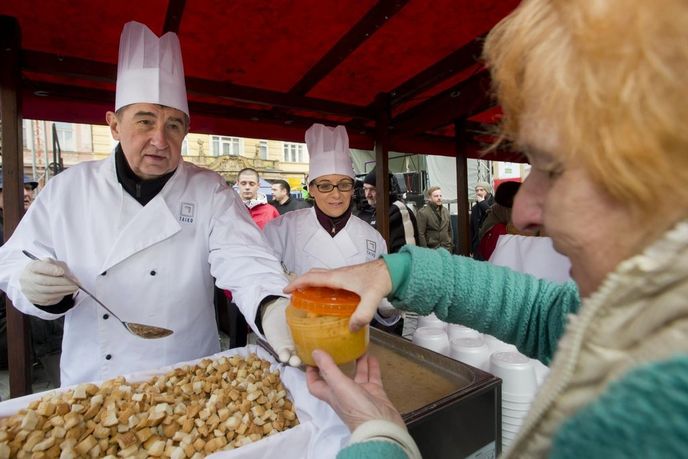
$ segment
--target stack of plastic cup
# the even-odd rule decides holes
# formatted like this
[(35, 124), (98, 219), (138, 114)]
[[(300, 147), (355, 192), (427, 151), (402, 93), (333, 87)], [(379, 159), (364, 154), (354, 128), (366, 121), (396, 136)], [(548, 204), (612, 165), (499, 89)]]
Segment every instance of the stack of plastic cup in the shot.
[(487, 345), (481, 336), (476, 337), (458, 338), (451, 339), (450, 344), (450, 357), (479, 369), (487, 371), (489, 368), (489, 361), (490, 353)]
[(493, 336), (485, 334), (485, 340), (491, 353), (502, 352), (517, 352), (516, 346), (504, 342)]
[(425, 348), (445, 355), (449, 355), (449, 343), (447, 334), (444, 328), (425, 326), (416, 329), (413, 335), (412, 343)]
[(446, 330), (448, 325), (447, 323), (442, 321), (436, 317), (434, 313), (429, 314), (431, 315), (425, 316), (418, 316), (418, 328), (425, 327), (442, 328), (440, 329)]
[(482, 336), (478, 331), (459, 324), (448, 324), (447, 329), (447, 333), (450, 341), (456, 338), (476, 338)]
[(497, 352), (490, 355), (490, 372), (502, 379), (502, 442), (504, 448), (510, 446), (522, 425), (529, 410), (538, 387), (533, 361), (527, 357), (517, 352)]

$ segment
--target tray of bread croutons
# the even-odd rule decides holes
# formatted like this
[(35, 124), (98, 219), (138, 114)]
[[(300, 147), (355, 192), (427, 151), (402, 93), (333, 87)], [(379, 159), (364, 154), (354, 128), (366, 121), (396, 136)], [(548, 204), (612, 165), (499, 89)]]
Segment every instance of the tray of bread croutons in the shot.
[[(16, 412), (0, 420), (0, 457), (35, 458), (85, 458), (89, 457), (128, 458), (200, 458), (219, 452), (218, 456), (235, 457), (232, 452), (252, 444), (257, 448), (263, 439), (286, 433), (299, 424), (293, 399), (284, 384), (274, 361), (264, 352), (261, 358), (254, 352), (222, 354), (169, 368), (146, 379), (119, 377), (96, 384), (88, 383), (12, 400), (0, 404), (14, 403), (0, 410), (0, 415), (5, 416), (8, 408)], [(312, 432), (294, 436), (292, 444), (304, 447)], [(272, 443), (271, 451), (279, 443)]]

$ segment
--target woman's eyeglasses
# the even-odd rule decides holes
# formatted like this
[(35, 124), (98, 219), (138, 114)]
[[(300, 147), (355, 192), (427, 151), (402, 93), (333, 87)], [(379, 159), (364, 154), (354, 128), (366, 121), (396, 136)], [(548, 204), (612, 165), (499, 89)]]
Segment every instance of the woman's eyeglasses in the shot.
[(327, 193), (332, 192), (336, 188), (341, 192), (347, 192), (351, 191), (354, 187), (354, 183), (350, 181), (344, 181), (337, 184), (333, 184), (329, 182), (315, 183), (316, 188), (323, 193)]

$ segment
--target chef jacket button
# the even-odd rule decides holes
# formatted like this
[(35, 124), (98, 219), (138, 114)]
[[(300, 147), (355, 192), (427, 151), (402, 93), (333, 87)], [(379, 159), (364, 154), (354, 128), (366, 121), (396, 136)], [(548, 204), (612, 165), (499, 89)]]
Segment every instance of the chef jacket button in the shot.
[(101, 274), (101, 276), (106, 276), (107, 272), (108, 271), (103, 271)]
[(151, 276), (155, 276), (157, 274), (155, 270), (151, 270), (150, 273)]
[(107, 320), (109, 318), (109, 314), (105, 314), (101, 317), (105, 320)]
[(107, 354), (105, 357), (106, 360), (111, 360), (112, 357), (111, 354)]

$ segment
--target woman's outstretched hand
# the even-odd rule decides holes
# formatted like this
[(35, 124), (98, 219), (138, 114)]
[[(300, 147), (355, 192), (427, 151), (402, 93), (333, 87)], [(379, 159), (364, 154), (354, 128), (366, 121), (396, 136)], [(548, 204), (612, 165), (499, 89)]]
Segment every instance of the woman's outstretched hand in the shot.
[(400, 415), (387, 396), (382, 385), (379, 363), (376, 358), (365, 354), (356, 361), (356, 372), (353, 380), (345, 375), (334, 362), (330, 355), (323, 351), (315, 350), (312, 355), (318, 367), (307, 367), (306, 373), (308, 389), (315, 397), (328, 403), (352, 431), (365, 422), (372, 420), (385, 420), (390, 421), (406, 429), (405, 424)]

